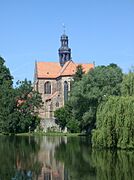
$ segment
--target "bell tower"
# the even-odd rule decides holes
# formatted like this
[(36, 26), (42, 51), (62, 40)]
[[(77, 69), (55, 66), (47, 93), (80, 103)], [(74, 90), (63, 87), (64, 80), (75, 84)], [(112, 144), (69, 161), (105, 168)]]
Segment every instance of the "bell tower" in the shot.
[(68, 46), (68, 37), (65, 33), (65, 29), (63, 34), (64, 35), (62, 35), (60, 40), (61, 42), (61, 46), (58, 51), (59, 53), (59, 61), (61, 66), (65, 66), (64, 65), (66, 62), (71, 60), (71, 50)]

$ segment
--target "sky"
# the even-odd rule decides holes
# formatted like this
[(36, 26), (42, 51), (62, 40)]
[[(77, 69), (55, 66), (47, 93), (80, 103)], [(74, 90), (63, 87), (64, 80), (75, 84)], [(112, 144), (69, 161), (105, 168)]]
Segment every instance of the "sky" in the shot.
[(26, 78), (29, 80), (33, 80), (34, 74), (34, 69), (35, 61), (57, 62), (59, 61), (58, 54), (58, 49), (60, 46), (60, 37), (63, 33), (63, 29), (62, 24), (64, 23), (66, 27), (66, 33), (69, 38), (69, 46), (72, 51), (72, 58), (75, 62), (82, 63), (91, 63), (95, 61), (96, 66), (101, 65), (107, 65), (111, 63), (115, 63), (119, 65), (125, 73), (128, 71), (134, 63), (134, 0), (57, 0), (0, 0), (0, 55), (6, 60), (6, 65), (10, 70), (14, 78), (14, 83), (18, 80), (23, 80)]

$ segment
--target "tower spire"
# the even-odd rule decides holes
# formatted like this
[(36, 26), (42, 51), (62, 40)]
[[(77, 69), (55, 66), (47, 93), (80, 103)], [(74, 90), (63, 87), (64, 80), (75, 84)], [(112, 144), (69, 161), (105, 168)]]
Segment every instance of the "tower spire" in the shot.
[(68, 46), (68, 37), (65, 33), (65, 25), (63, 25), (63, 32), (64, 32), (62, 36), (61, 37), (60, 42), (61, 40), (61, 46), (58, 51), (59, 51), (59, 57), (60, 65), (63, 66), (64, 66), (64, 65), (66, 62), (71, 60), (71, 50)]

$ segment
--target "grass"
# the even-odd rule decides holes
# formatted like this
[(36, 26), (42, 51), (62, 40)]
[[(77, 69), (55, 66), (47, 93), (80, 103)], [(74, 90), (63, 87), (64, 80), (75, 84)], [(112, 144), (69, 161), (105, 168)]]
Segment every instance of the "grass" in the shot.
[(37, 132), (33, 134), (37, 135), (41, 135), (52, 136), (80, 136), (85, 134), (79, 133), (69, 133), (55, 132), (45, 132), (47, 133), (43, 132)]
[(45, 132), (39, 131), (41, 132), (34, 132), (28, 133), (30, 132), (24, 133), (20, 133), (14, 134), (8, 133), (10, 134), (4, 133), (0, 133), (0, 136), (5, 135), (9, 135), (9, 136), (13, 135), (20, 136), (64, 136), (73, 137), (80, 136), (84, 136), (87, 134), (81, 133), (72, 133), (66, 132), (68, 133), (58, 132)]
[(45, 132), (47, 133), (43, 132), (35, 132), (31, 133), (20, 133), (15, 135), (20, 136), (30, 136), (28, 135), (33, 136), (66, 136), (70, 137), (81, 136), (85, 136), (85, 134), (79, 133), (69, 133), (55, 132)]

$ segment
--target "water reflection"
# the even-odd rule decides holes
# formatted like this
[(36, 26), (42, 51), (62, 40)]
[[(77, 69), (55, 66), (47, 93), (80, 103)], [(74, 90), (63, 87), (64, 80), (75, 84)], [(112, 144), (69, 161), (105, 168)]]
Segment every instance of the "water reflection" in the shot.
[(134, 151), (110, 151), (102, 150), (104, 151), (96, 150), (92, 150), (90, 146), (90, 142), (87, 141), (86, 138), (68, 138), (68, 142), (66, 145), (63, 141), (56, 149), (55, 157), (59, 160), (59, 161), (64, 162), (64, 167), (66, 174), (66, 180), (134, 180), (134, 169), (133, 171), (134, 163)]
[(60, 146), (60, 143), (61, 145), (63, 140), (65, 144), (66, 140), (67, 142), (67, 138), (61, 137), (47, 137), (45, 136), (41, 138), (41, 142), (40, 145), (41, 145), (39, 153), (39, 161), (42, 162), (43, 165), (41, 173), (39, 177), (40, 180), (64, 180), (64, 163), (59, 161), (55, 159), (55, 151), (56, 147)]
[(96, 170), (95, 166), (92, 165), (92, 160), (91, 156), (92, 156), (91, 152), (90, 143), (85, 137), (83, 138), (78, 138), (74, 137), (76, 138), (68, 138), (68, 140), (67, 144), (63, 141), (56, 149), (55, 158), (62, 162), (64, 162), (66, 178), (64, 179), (69, 180), (86, 180), (95, 179), (96, 177)]
[(91, 148), (89, 139), (84, 137), (81, 138), (77, 137), (72, 138), (72, 137), (67, 138), (67, 137), (12, 137), (0, 136), (0, 180), (134, 180), (134, 173), (133, 169), (134, 163), (134, 152), (118, 151), (102, 151), (92, 150)]
[(34, 138), (23, 137), (9, 137), (4, 136), (0, 137), (0, 180), (11, 180), (26, 179), (30, 179), (37, 176), (40, 174), (41, 168), (41, 163), (38, 161), (37, 154), (40, 148), (39, 144), (36, 143)]

